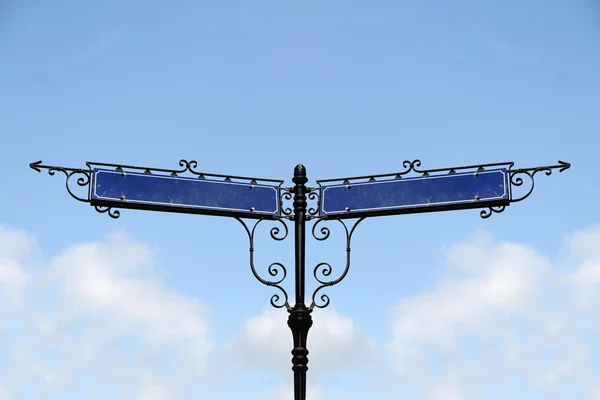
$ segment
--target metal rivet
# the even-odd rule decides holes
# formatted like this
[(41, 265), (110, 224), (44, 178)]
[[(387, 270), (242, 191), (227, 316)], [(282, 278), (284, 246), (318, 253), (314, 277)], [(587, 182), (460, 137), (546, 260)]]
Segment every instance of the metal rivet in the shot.
[(345, 185), (346, 189), (350, 189), (351, 188), (350, 185), (346, 185), (346, 187)]
[(476, 195), (475, 198), (476, 200), (480, 200), (480, 196), (478, 195)]
[(253, 207), (251, 207), (250, 211), (253, 212), (255, 211), (255, 208)]
[(126, 197), (123, 193), (120, 197), (121, 200), (125, 200), (126, 198)]
[(251, 190), (253, 190), (255, 186), (254, 185), (250, 185), (249, 188)]
[(121, 174), (122, 177), (125, 177), (126, 175), (125, 171), (124, 173), (123, 171)]
[(346, 212), (349, 212), (350, 210), (347, 206), (345, 209)]

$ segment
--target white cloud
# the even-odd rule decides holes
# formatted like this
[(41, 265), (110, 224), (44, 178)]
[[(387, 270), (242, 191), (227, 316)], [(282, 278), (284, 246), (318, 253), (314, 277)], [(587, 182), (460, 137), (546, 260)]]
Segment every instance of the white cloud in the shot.
[(166, 289), (160, 281), (144, 274), (148, 269), (151, 253), (141, 245), (132, 243), (122, 233), (110, 237), (107, 243), (96, 243), (80, 245), (68, 250), (53, 260), (51, 267), (57, 278), (61, 280), (65, 299), (76, 307), (77, 312), (92, 315), (101, 315), (108, 320), (113, 327), (125, 330), (135, 330), (145, 337), (147, 344), (159, 346), (164, 344), (185, 342), (194, 347), (186, 348), (186, 352), (192, 351), (200, 364), (212, 346), (207, 340), (206, 311), (205, 307), (195, 299), (186, 297), (175, 291)]
[[(550, 400), (568, 398), (597, 399), (600, 387), (597, 382), (600, 347), (595, 344), (600, 325), (596, 316), (600, 303), (600, 227), (569, 234), (558, 259), (545, 257), (526, 245), (499, 241), (484, 233), (477, 233), (472, 240), (449, 247), (434, 289), (400, 301), (393, 309), (392, 337), (387, 345), (394, 367), (388, 398), (393, 398), (401, 387), (409, 398), (429, 400), (489, 399), (493, 394), (505, 398), (527, 398), (528, 392)], [(202, 303), (165, 286), (154, 271), (152, 250), (120, 233), (101, 241), (73, 246), (44, 263), (34, 260), (36, 239), (29, 234), (0, 227), (0, 339), (5, 343), (0, 384), (0, 399), (27, 398), (26, 389), (33, 398), (62, 398), (67, 394), (81, 398), (163, 400), (177, 399), (206, 384), (206, 362), (215, 344), (208, 338), (208, 311)], [(309, 356), (308, 397), (312, 399), (335, 398), (336, 373), (348, 370), (368, 374), (363, 368), (380, 368), (376, 346), (363, 334), (355, 321), (330, 308), (315, 310), (308, 340)], [(208, 376), (217, 377), (223, 370), (229, 374), (235, 361), (243, 371), (231, 376), (243, 377), (247, 371), (268, 371), (277, 377), (269, 379), (274, 399), (292, 399), (291, 362), (292, 337), (287, 324), (288, 312), (268, 308), (261, 314), (248, 320), (236, 337), (227, 343)], [(377, 375), (386, 376), (388, 371), (378, 370)]]
[[(3, 321), (12, 321), (0, 332), (0, 336), (11, 348), (6, 365), (0, 372), (6, 379), (0, 381), (0, 393), (3, 399), (23, 398), (26, 390), (37, 392), (42, 398), (87, 397), (85, 386), (96, 393), (97, 398), (156, 400), (176, 399), (188, 394), (190, 388), (206, 385), (205, 362), (214, 345), (208, 338), (207, 310), (200, 302), (166, 287), (153, 271), (153, 252), (145, 245), (132, 241), (122, 233), (112, 235), (103, 241), (75, 245), (61, 252), (50, 260), (29, 268), (36, 240), (26, 233), (2, 229), (0, 233), (0, 240), (11, 245), (0, 249), (0, 294), (11, 293), (23, 301), (0, 304), (0, 312), (9, 316)], [(251, 370), (264, 369), (275, 371), (283, 385), (272, 394), (278, 398), (289, 398), (294, 391), (290, 383), (292, 336), (286, 323), (288, 314), (284, 311), (268, 309), (263, 313), (248, 320), (239, 336), (227, 345), (230, 357), (223, 366), (218, 360), (217, 369), (224, 368), (231, 374), (230, 367), (236, 361)], [(318, 372), (350, 367), (374, 349), (353, 321), (331, 309), (315, 312), (316, 322), (309, 335), (311, 361), (309, 377), (316, 379)], [(307, 387), (309, 398), (320, 400), (324, 393), (313, 381)], [(170, 361), (178, 367), (164, 373), (164, 361)], [(212, 387), (207, 389), (217, 393), (223, 390)]]
[[(313, 379), (322, 373), (334, 370), (343, 370), (349, 368), (356, 368), (374, 354), (375, 347), (361, 332), (357, 325), (350, 317), (341, 315), (331, 306), (326, 309), (318, 309), (312, 313), (313, 325), (308, 333), (309, 365), (309, 379)], [(240, 333), (228, 347), (227, 354), (238, 361), (244, 367), (255, 369), (255, 368), (273, 371), (287, 371), (291, 369), (291, 350), (293, 346), (292, 334), (287, 324), (288, 313), (284, 310), (266, 309), (261, 315), (249, 319)], [(271, 350), (265, 352), (266, 347)]]
[[(60, 253), (43, 267), (27, 268), (35, 241), (29, 235), (3, 228), (0, 234), (0, 278), (0, 296), (21, 300), (0, 304), (4, 324), (0, 337), (10, 349), (5, 365), (0, 368), (0, 392), (4, 398), (27, 398), (26, 393), (34, 393), (36, 398), (61, 398), (68, 394), (81, 398), (93, 398), (85, 394), (91, 389), (100, 398), (158, 400), (179, 398), (177, 384), (187, 379), (199, 385), (206, 359), (213, 345), (208, 338), (207, 310), (200, 302), (168, 288), (152, 272), (153, 253), (148, 247), (132, 241), (122, 233), (110, 236), (106, 241), (76, 245)], [(169, 359), (177, 366), (177, 377), (165, 380), (165, 362)]]
[(398, 367), (403, 369), (409, 367), (410, 358), (407, 353), (412, 351), (419, 343), (431, 343), (437, 345), (450, 345), (456, 342), (457, 336), (465, 329), (476, 331), (487, 328), (493, 319), (528, 306), (537, 289), (536, 278), (547, 270), (547, 262), (533, 251), (523, 246), (505, 243), (498, 245), (492, 243), (491, 238), (483, 234), (478, 234), (473, 242), (456, 246), (449, 250), (447, 260), (448, 269), (445, 275), (440, 277), (436, 289), (402, 301), (394, 310), (396, 316), (393, 328), (393, 340), (390, 344), (390, 349), (398, 354), (408, 355), (398, 360)]
[(9, 229), (1, 224), (0, 226), (0, 254), (3, 258), (10, 259), (22, 259), (29, 256), (36, 241), (34, 237), (26, 232), (18, 230)]
[(147, 373), (142, 379), (142, 383), (137, 396), (140, 400), (173, 400), (177, 398), (174, 394), (172, 389), (168, 385), (164, 383), (160, 377), (153, 373)]
[(581, 305), (590, 305), (595, 301), (600, 300), (600, 227), (577, 232), (567, 237), (565, 241), (569, 250), (569, 263), (576, 266), (571, 278), (579, 295), (578, 299)]
[(29, 277), (19, 261), (29, 256), (30, 249), (35, 244), (35, 239), (24, 232), (18, 231), (10, 231), (6, 227), (0, 226), (0, 303), (15, 307), (21, 300), (21, 292), (23, 288), (29, 281)]
[[(368, 340), (351, 317), (341, 315), (331, 306), (325, 309), (317, 309), (312, 313), (313, 323), (308, 335), (309, 367), (307, 374), (307, 398), (317, 400), (326, 398), (337, 399), (349, 399), (345, 397), (337, 397), (335, 388), (330, 392), (326, 390), (331, 383), (327, 378), (333, 373), (356, 370), (364, 370), (370, 366), (376, 355), (376, 346)], [(275, 388), (274, 398), (278, 400), (292, 400), (294, 391), (293, 385), (292, 356), (293, 341), (291, 331), (287, 325), (288, 313), (284, 310), (277, 310), (268, 307), (260, 315), (248, 319), (239, 333), (223, 350), (229, 366), (233, 364), (246, 371), (262, 370), (270, 374), (272, 378), (265, 382), (265, 389)]]
[[(311, 384), (307, 384), (306, 393), (306, 398), (312, 400), (321, 400), (325, 399), (323, 392), (319, 387)], [(282, 387), (277, 391), (276, 400), (294, 400), (294, 389), (293, 385), (287, 385)]]
[[(434, 289), (401, 301), (393, 310), (392, 338), (389, 343), (399, 384), (410, 384), (416, 397), (434, 400), (489, 398), (527, 398), (524, 393), (534, 393), (548, 399), (583, 398), (594, 391), (599, 370), (593, 363), (600, 355), (593, 339), (599, 326), (594, 308), (582, 308), (582, 304), (600, 304), (600, 296), (596, 296), (600, 287), (600, 228), (595, 228), (571, 235), (565, 242), (568, 255), (566, 262), (552, 261), (526, 245), (496, 241), (489, 235), (478, 233), (473, 240), (450, 247), (446, 254), (446, 267), (441, 271)], [(581, 288), (587, 291), (586, 303), (581, 302)]]
[(461, 389), (455, 377), (447, 375), (434, 384), (431, 388), (425, 390), (427, 393), (425, 397), (428, 400), (466, 400), (467, 398), (464, 393)]

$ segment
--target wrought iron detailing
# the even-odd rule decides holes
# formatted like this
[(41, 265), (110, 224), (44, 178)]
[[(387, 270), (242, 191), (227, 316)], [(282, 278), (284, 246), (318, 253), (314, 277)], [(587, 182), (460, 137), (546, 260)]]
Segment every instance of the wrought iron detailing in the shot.
[[(274, 219), (281, 215), (280, 206), (280, 187), (283, 181), (272, 179), (210, 173), (197, 171), (198, 161), (189, 161), (182, 159), (177, 169), (154, 168), (121, 164), (86, 162), (86, 168), (72, 168), (59, 166), (45, 165), (40, 161), (30, 163), (30, 168), (38, 172), (45, 168), (51, 176), (60, 171), (66, 178), (66, 188), (71, 197), (81, 202), (89, 203), (100, 213), (106, 213), (113, 218), (119, 218), (120, 214), (117, 208), (197, 214), (236, 216), (242, 215), (247, 218), (264, 219)], [(171, 195), (175, 192), (173, 183), (180, 178), (179, 182), (188, 183), (187, 192), (178, 189), (179, 198), (185, 201), (173, 201), (173, 196), (165, 196), (162, 200), (155, 198), (161, 189), (147, 183), (141, 184), (140, 177), (151, 177), (163, 184), (163, 189), (171, 190)], [(245, 209), (244, 201), (231, 204), (218, 204), (227, 194), (237, 196), (232, 190), (242, 191), (242, 187), (254, 192), (254, 199), (249, 198), (245, 203), (251, 204)], [(211, 184), (212, 192), (205, 190), (212, 198), (198, 198), (188, 201), (195, 193), (197, 197), (199, 190), (189, 185), (192, 180)], [(123, 183), (119, 186), (114, 178), (120, 176), (138, 177), (138, 182), (129, 182), (127, 188), (131, 191), (137, 190), (132, 197), (122, 192), (115, 198), (115, 193), (124, 187)], [(112, 192), (100, 194), (96, 191), (105, 183), (106, 177), (111, 178)], [(254, 208), (252, 201), (262, 202), (266, 209)], [(170, 178), (172, 187), (166, 188), (164, 184)], [(245, 199), (249, 194), (241, 193)], [(256, 196), (261, 189), (262, 191), (258, 198)], [(102, 179), (98, 178), (102, 173)]]
[[(197, 170), (198, 162), (180, 160), (178, 169), (151, 168), (127, 165), (86, 162), (86, 169), (44, 165), (41, 160), (30, 164), (30, 168), (38, 172), (45, 168), (51, 176), (60, 171), (66, 178), (66, 189), (75, 200), (91, 204), (99, 212), (117, 219), (120, 215), (118, 208), (225, 216), (235, 218), (246, 231), (249, 242), (249, 263), (252, 274), (262, 284), (276, 289), (269, 301), (274, 308), (286, 308), (289, 314), (288, 322), (293, 338), (292, 360), (294, 375), (294, 400), (306, 400), (306, 376), (308, 360), (307, 337), (312, 324), (312, 313), (315, 308), (326, 308), (331, 302), (324, 290), (340, 283), (349, 273), (351, 257), (351, 241), (357, 226), (368, 217), (478, 208), (482, 218), (488, 218), (494, 213), (502, 213), (509, 204), (524, 200), (532, 194), (537, 173), (551, 175), (553, 170), (564, 171), (572, 165), (561, 160), (555, 165), (514, 169), (514, 162), (486, 164), (437, 169), (421, 169), (421, 160), (403, 161), (403, 171), (390, 174), (368, 175), (346, 178), (319, 180), (316, 188), (307, 187), (306, 168), (300, 164), (295, 167), (291, 187), (282, 187), (283, 181), (230, 175), (204, 173)], [(289, 271), (282, 262), (272, 262), (262, 274), (255, 264), (255, 236), (258, 228), (265, 220), (274, 225), (269, 230), (270, 238), (279, 242), (288, 238), (288, 223), (293, 224), (294, 250), (294, 266), (293, 273), (295, 297), (293, 306), (284, 286)], [(306, 285), (306, 222), (312, 222), (311, 236), (318, 241), (325, 241), (332, 235), (327, 223), (341, 223), (345, 237), (345, 264), (337, 271), (329, 262), (320, 262), (311, 269), (316, 284), (308, 305), (305, 299)]]
[[(234, 218), (242, 224), (248, 236), (249, 242), (249, 261), (252, 273), (259, 282), (267, 286), (276, 287), (283, 297), (283, 302), (281, 302), (282, 298), (279, 293), (272, 295), (270, 302), (273, 307), (278, 308), (285, 308), (289, 311), (292, 309), (288, 302), (289, 298), (287, 292), (281, 285), (284, 281), (287, 275), (287, 268), (280, 262), (274, 262), (269, 265), (267, 269), (270, 276), (279, 279), (272, 280), (264, 279), (257, 271), (254, 260), (254, 252), (255, 234), (257, 226), (265, 220), (261, 219), (256, 222), (250, 227), (246, 221), (238, 217)], [(287, 224), (282, 219), (278, 219), (277, 222), (282, 225), (283, 231), (277, 226), (270, 228), (270, 237), (276, 241), (282, 241), (288, 237), (288, 229)]]
[[(554, 165), (525, 168), (514, 168), (515, 162), (506, 162), (470, 165), (449, 168), (427, 169), (421, 169), (421, 161), (417, 159), (412, 161), (406, 160), (402, 163), (404, 170), (394, 173), (380, 174), (318, 180), (319, 190), (315, 190), (315, 197), (318, 202), (318, 212), (313, 213), (327, 219), (337, 219), (367, 217), (386, 215), (453, 210), (476, 208), (484, 208), (480, 212), (480, 216), (485, 219), (490, 217), (494, 213), (503, 212), (507, 206), (513, 203), (522, 201), (531, 195), (535, 186), (535, 175), (543, 171), (548, 177), (556, 168), (559, 173), (571, 168), (571, 164), (560, 160)], [(488, 199), (480, 197), (478, 192), (472, 199), (464, 199), (464, 193), (459, 192), (451, 193), (457, 198), (436, 202), (423, 198), (421, 203), (399, 202), (391, 206), (387, 206), (388, 199), (381, 199), (378, 207), (353, 209), (349, 207), (344, 208), (345, 213), (338, 210), (330, 211), (323, 205), (328, 200), (324, 190), (344, 187), (349, 190), (355, 187), (373, 187), (380, 183), (389, 183), (403, 181), (423, 181), (455, 176), (476, 177), (495, 172), (505, 192), (499, 195), (492, 196)], [(491, 189), (484, 186), (471, 186), (472, 190), (485, 189)], [(411, 193), (403, 193), (397, 192), (396, 197), (402, 197)], [(386, 191), (377, 189), (376, 194), (381, 195)], [(417, 193), (424, 198), (430, 193)], [(362, 195), (364, 199), (368, 192), (363, 190)], [(517, 194), (515, 188), (524, 188)], [(338, 194), (336, 198), (345, 198)], [(490, 185), (498, 182), (490, 181)]]
[[(311, 296), (311, 303), (307, 307), (310, 312), (316, 308), (326, 308), (330, 303), (329, 295), (319, 292), (328, 287), (335, 286), (343, 280), (349, 272), (351, 263), (351, 241), (356, 227), (367, 217), (363, 217), (356, 220), (350, 225), (340, 219), (334, 219), (314, 218), (311, 230), (313, 238), (318, 241), (326, 241), (331, 235), (330, 228), (321, 224), (335, 221), (341, 225), (345, 234), (345, 249), (346, 253), (345, 264), (339, 273), (335, 274), (335, 270), (329, 262), (321, 262), (314, 266), (312, 275), (318, 284)], [(272, 295), (270, 302), (274, 308), (284, 308), (290, 312), (292, 308), (289, 302), (289, 296), (283, 285), (288, 273), (286, 266), (280, 262), (272, 262), (266, 269), (267, 273), (274, 279), (266, 279), (259, 273), (255, 264), (255, 236), (258, 226), (265, 221), (277, 224), (269, 230), (270, 237), (276, 241), (283, 241), (288, 237), (289, 229), (286, 222), (287, 217), (282, 217), (272, 221), (261, 219), (251, 224), (241, 218), (234, 218), (245, 228), (249, 241), (249, 262), (252, 274), (259, 282), (267, 286), (276, 288), (278, 293)], [(330, 278), (333, 273), (334, 278)]]
[[(346, 238), (346, 258), (345, 265), (341, 273), (334, 279), (329, 279), (333, 271), (332, 266), (326, 262), (321, 262), (316, 265), (313, 270), (313, 276), (319, 285), (314, 291), (312, 295), (312, 302), (308, 309), (312, 310), (315, 308), (326, 308), (330, 303), (330, 297), (326, 294), (321, 294), (319, 299), (321, 303), (317, 303), (317, 295), (325, 288), (333, 286), (338, 284), (345, 278), (349, 271), (351, 262), (351, 242), (353, 234), (356, 228), (366, 217), (362, 217), (355, 221), (349, 228), (343, 220), (339, 219), (333, 219), (343, 226)], [(330, 229), (324, 225), (317, 230), (321, 222), (326, 221), (325, 219), (319, 217), (313, 225), (312, 230), (312, 234), (315, 239), (319, 241), (324, 241), (328, 239), (330, 235)]]
[[(107, 214), (112, 218), (119, 218), (121, 212), (116, 208), (125, 208), (231, 216), (240, 222), (249, 236), (249, 260), (252, 273), (260, 283), (277, 288), (277, 293), (271, 297), (270, 302), (273, 307), (291, 309), (288, 294), (282, 285), (289, 272), (282, 262), (273, 262), (267, 268), (269, 280), (259, 273), (255, 264), (254, 253), (255, 234), (258, 226), (268, 219), (277, 225), (269, 229), (272, 240), (281, 241), (287, 238), (289, 230), (286, 222), (301, 218), (305, 222), (314, 221), (311, 232), (314, 239), (325, 242), (330, 236), (330, 230), (324, 223), (334, 220), (341, 224), (345, 234), (346, 250), (346, 261), (339, 273), (334, 273), (334, 269), (329, 262), (321, 262), (314, 266), (312, 274), (317, 284), (307, 310), (327, 307), (330, 303), (330, 297), (322, 291), (341, 282), (349, 272), (351, 260), (351, 240), (356, 227), (367, 217), (380, 215), (449, 210), (453, 209), (482, 208), (479, 215), (485, 219), (496, 213), (502, 213), (510, 203), (522, 201), (531, 195), (535, 186), (535, 175), (541, 172), (551, 176), (553, 170), (564, 171), (571, 167), (570, 163), (560, 161), (555, 165), (514, 169), (514, 162), (507, 162), (471, 165), (450, 168), (422, 169), (420, 160), (402, 161), (403, 170), (395, 173), (357, 176), (353, 177), (317, 180), (318, 187), (306, 187), (306, 176), (301, 177), (302, 184), (291, 187), (281, 187), (283, 180), (267, 179), (200, 172), (196, 160), (189, 161), (181, 159), (178, 169), (155, 168), (118, 164), (87, 162), (85, 168), (73, 168), (45, 165), (40, 161), (30, 163), (30, 168), (38, 172), (45, 168), (51, 176), (60, 171), (66, 178), (65, 184), (67, 191), (74, 199), (91, 204), (97, 212)], [(461, 204), (455, 207), (450, 206), (413, 208), (380, 212), (376, 210), (359, 214), (326, 216), (321, 215), (324, 184), (338, 184), (349, 189), (359, 184), (395, 181), (403, 179), (410, 174), (414, 175), (412, 179), (455, 175), (471, 172), (474, 176), (498, 169), (506, 172), (507, 197), (489, 205), (475, 202), (471, 204)], [(252, 189), (261, 184), (275, 184), (278, 190), (274, 199), (278, 207), (278, 211), (267, 215), (255, 214), (250, 209), (241, 213), (237, 210), (213, 210), (186, 208), (165, 209), (158, 206), (127, 202), (126, 198), (119, 201), (105, 201), (93, 196), (94, 177), (100, 170), (109, 171), (124, 176), (130, 173), (173, 178), (191, 176), (196, 179), (227, 183), (239, 183)], [(516, 196), (512, 188), (527, 187), (520, 195)], [(349, 225), (344, 222), (348, 218), (354, 218), (353, 224)], [(258, 220), (251, 225), (247, 218)], [(304, 281), (300, 290), (304, 291)], [(299, 187), (302, 193), (296, 193)]]
[[(314, 203), (307, 208), (306, 216), (306, 220), (309, 221), (315, 217), (319, 215), (320, 193), (320, 188), (306, 187), (306, 198)], [(286, 217), (290, 220), (294, 220), (294, 210), (290, 207), (283, 207), (287, 201), (292, 201), (294, 194), (294, 187), (282, 187), (281, 198), (280, 203), (282, 207), (282, 216)]]

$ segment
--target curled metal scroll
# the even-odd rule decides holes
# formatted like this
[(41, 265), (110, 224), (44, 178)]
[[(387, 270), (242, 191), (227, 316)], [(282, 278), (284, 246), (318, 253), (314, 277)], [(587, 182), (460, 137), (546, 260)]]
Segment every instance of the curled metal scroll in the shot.
[(496, 213), (500, 213), (504, 211), (506, 207), (507, 206), (494, 206), (492, 207), (488, 207), (488, 209), (484, 209), (480, 211), (480, 215), (482, 219), (486, 219), (490, 217), (492, 214)]
[[(258, 281), (267, 286), (271, 286), (277, 288), (282, 294), (277, 293), (273, 294), (270, 300), (271, 305), (276, 308), (286, 308), (288, 311), (292, 309), (288, 301), (288, 294), (281, 285), (287, 275), (287, 269), (281, 262), (273, 262), (268, 266), (267, 271), (271, 277), (276, 278), (281, 274), (281, 278), (274, 280), (265, 279), (257, 272), (254, 261), (254, 237), (257, 226), (266, 219), (260, 219), (250, 228), (245, 221), (238, 217), (233, 217), (242, 224), (248, 236), (250, 245), (249, 250), (249, 261), (252, 273)], [(283, 219), (276, 219), (283, 226), (283, 230), (278, 226), (271, 227), (270, 235), (273, 240), (282, 241), (288, 236), (288, 228)]]
[(291, 216), (293, 212), (292, 208), (290, 207), (283, 207), (284, 203), (284, 201), (291, 201), (293, 198), (293, 189), (291, 188), (281, 188), (280, 203), (281, 208), (281, 212), (283, 216)]
[[(76, 200), (81, 202), (90, 203), (90, 186), (93, 169), (88, 165), (89, 169), (73, 168), (69, 168), (58, 166), (50, 166), (42, 165), (41, 161), (30, 163), (30, 168), (31, 168), (40, 173), (42, 169), (46, 169), (49, 175), (53, 176), (58, 172), (62, 173), (66, 176), (65, 185), (66, 189), (70, 196)], [(100, 213), (105, 213), (114, 219), (120, 218), (120, 212), (110, 207), (94, 206), (95, 210)], [(72, 187), (73, 185), (73, 179), (78, 187), (87, 187), (87, 196), (83, 197), (75, 193)]]
[[(350, 229), (341, 219), (334, 219), (343, 225), (346, 236), (346, 262), (343, 272), (335, 279), (331, 280), (327, 280), (334, 270), (328, 262), (321, 262), (315, 266), (313, 273), (315, 280), (320, 284), (313, 293), (312, 298), (312, 302), (308, 309), (312, 310), (315, 308), (326, 308), (330, 303), (330, 297), (326, 294), (319, 295), (319, 302), (317, 302), (317, 297), (320, 291), (327, 287), (333, 286), (341, 282), (346, 276), (349, 271), (351, 259), (351, 241), (355, 228), (367, 217), (362, 217), (355, 222)], [(328, 239), (330, 235), (330, 229), (325, 226), (321, 227), (317, 233), (317, 228), (324, 219), (318, 219), (314, 224), (312, 228), (312, 233), (314, 238), (319, 241), (324, 241)]]
[[(61, 172), (66, 176), (65, 185), (66, 189), (70, 196), (80, 202), (89, 202), (89, 186), (91, 179), (92, 170), (86, 169), (80, 169), (66, 168), (58, 166), (47, 167), (48, 175), (54, 176), (57, 172)], [(72, 178), (76, 178), (76, 185), (80, 187), (88, 187), (87, 196), (84, 198), (76, 194), (71, 188)], [(35, 163), (31, 163), (30, 167), (36, 171), (41, 172), (40, 168), (45, 168), (41, 165), (41, 161)]]
[[(291, 206), (284, 207), (284, 203), (285, 201), (289, 202), (293, 200), (294, 194), (293, 188), (282, 187), (281, 190), (280, 199), (281, 213), (284, 218), (293, 220), (293, 210)], [(307, 220), (310, 220), (319, 215), (320, 197), (320, 188), (307, 188), (307, 192), (306, 196), (308, 200), (314, 201), (317, 203), (307, 209)]]
[(407, 160), (403, 161), (402, 165), (404, 169), (404, 170), (396, 174), (397, 177), (407, 174), (413, 171), (416, 173), (427, 173), (427, 171), (425, 170), (420, 170), (419, 168), (421, 165), (421, 161), (418, 159), (416, 159), (412, 161)]
[(320, 198), (320, 190), (317, 188), (308, 188), (308, 193), (307, 198), (312, 201), (316, 201), (316, 203), (315, 207), (309, 207), (307, 211), (309, 216), (314, 216), (318, 215), (320, 206), (321, 199)]
[(530, 186), (524, 195), (514, 198), (511, 192), (511, 202), (519, 202), (530, 196), (534, 189), (535, 185), (535, 175), (540, 172), (544, 172), (546, 176), (551, 176), (553, 169), (559, 169), (559, 173), (571, 167), (570, 163), (558, 161), (559, 165), (547, 166), (543, 166), (532, 168), (509, 170), (511, 188), (513, 186), (518, 187), (523, 186), (526, 180), (530, 181)]
[(99, 213), (105, 213), (114, 219), (118, 219), (120, 216), (120, 211), (112, 208), (113, 207), (98, 206), (94, 206), (95, 210)]
[[(558, 160), (558, 164), (549, 166), (542, 166), (531, 168), (512, 169), (515, 163), (510, 163), (510, 168), (506, 171), (509, 175), (510, 195), (510, 203), (514, 203), (522, 201), (529, 197), (533, 193), (535, 186), (535, 178), (536, 174), (543, 172), (546, 176), (550, 176), (555, 169), (558, 169), (559, 173), (561, 173), (571, 167), (571, 164), (563, 161)], [(505, 210), (506, 206), (495, 206), (481, 211), (480, 216), (485, 219), (489, 218), (493, 213), (500, 213)], [(513, 187), (524, 187), (529, 182), (529, 186), (524, 194), (516, 197), (513, 194)]]

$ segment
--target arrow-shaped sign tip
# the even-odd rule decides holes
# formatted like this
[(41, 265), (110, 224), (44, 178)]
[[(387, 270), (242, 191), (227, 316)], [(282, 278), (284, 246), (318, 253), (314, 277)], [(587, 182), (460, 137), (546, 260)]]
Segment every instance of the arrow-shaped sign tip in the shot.
[(41, 161), (33, 162), (29, 164), (30, 168), (38, 172), (39, 174), (41, 171), (41, 169), (37, 166), (41, 165), (42, 161), (43, 160), (39, 160)]
[(571, 164), (570, 163), (559, 160), (558, 162), (561, 167), (559, 170), (559, 173), (564, 171), (570, 168), (571, 166)]

